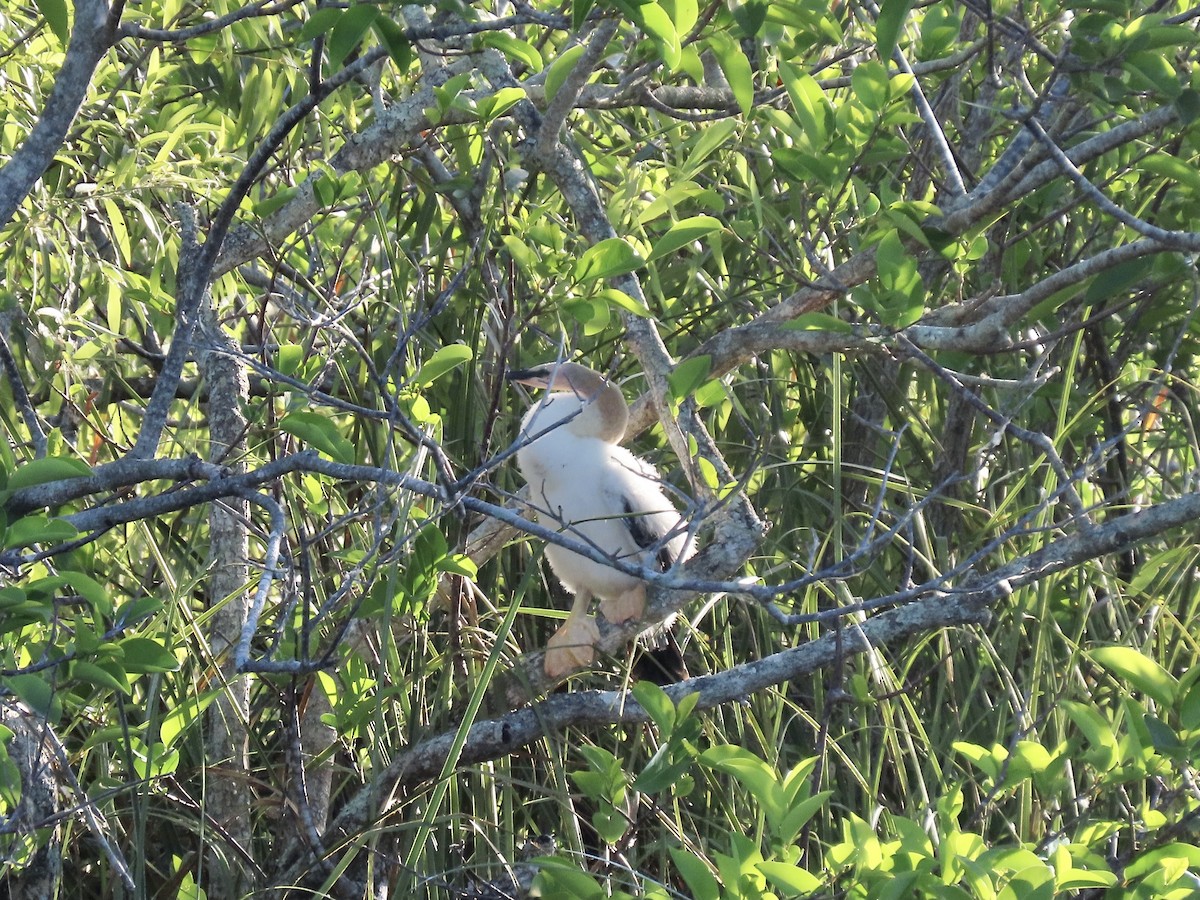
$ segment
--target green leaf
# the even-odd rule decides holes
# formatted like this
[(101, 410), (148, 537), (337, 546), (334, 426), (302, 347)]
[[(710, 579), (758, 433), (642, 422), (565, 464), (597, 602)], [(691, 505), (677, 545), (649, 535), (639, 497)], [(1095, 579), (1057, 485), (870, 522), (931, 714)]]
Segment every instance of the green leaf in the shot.
[(115, 243), (120, 252), (121, 260), (128, 264), (132, 259), (132, 246), (125, 217), (117, 203), (109, 197), (101, 198), (101, 203), (104, 207), (107, 215), (107, 220)]
[(607, 302), (610, 306), (615, 307), (640, 317), (648, 317), (652, 314), (646, 306), (624, 292), (614, 288), (605, 288), (599, 292), (599, 298)]
[(876, 24), (876, 36), (877, 58), (881, 60), (889, 60), (896, 45), (898, 37), (907, 16), (913, 4), (913, 0), (881, 0), (879, 13)]
[(52, 519), (42, 515), (30, 515), (22, 518), (11, 524), (4, 535), (4, 544), (5, 548), (23, 547), (35, 544), (53, 544), (74, 539), (78, 534), (78, 530), (71, 524), (61, 519)]
[(1097, 648), (1086, 652), (1086, 656), (1121, 680), (1123, 680), (1164, 706), (1173, 707), (1178, 691), (1178, 680), (1156, 662), (1133, 648), (1119, 646)]
[(886, 106), (889, 99), (889, 80), (887, 71), (881, 63), (872, 60), (864, 62), (854, 68), (851, 78), (851, 83), (854, 95), (869, 110), (878, 112)]
[(680, 179), (685, 180), (701, 170), (705, 160), (728, 141), (739, 127), (738, 122), (732, 119), (728, 119), (714, 123), (701, 130), (698, 137), (688, 150), (686, 155), (685, 170)]
[(412, 48), (404, 33), (404, 29), (390, 18), (380, 15), (372, 24), (373, 29), (380, 42), (386, 49), (398, 72), (402, 73), (407, 71), (412, 60)]
[(1191, 124), (1200, 117), (1200, 92), (1193, 89), (1188, 88), (1183, 90), (1173, 99), (1173, 104), (1180, 118), (1182, 125), (1187, 126)]
[(358, 45), (381, 14), (378, 6), (364, 3), (355, 5), (345, 10), (334, 26), (327, 42), (327, 50), (332, 63), (340, 65)]
[(699, 17), (699, 10), (696, 0), (663, 0), (661, 5), (671, 19), (677, 34), (684, 35), (689, 34)]
[(179, 736), (190, 726), (221, 692), (221, 689), (215, 689), (198, 696), (193, 696), (174, 706), (163, 718), (159, 728), (159, 739), (166, 747), (171, 747)]
[(521, 62), (534, 73), (541, 72), (544, 67), (543, 59), (540, 52), (531, 44), (507, 34), (493, 31), (485, 33), (480, 40), (481, 44), (498, 50), (507, 57)]
[(29, 673), (13, 675), (3, 678), (1, 682), (29, 707), (52, 721), (56, 721), (61, 711), (61, 704), (51, 684), (38, 674)]
[(98, 665), (80, 659), (71, 665), (71, 673), (75, 678), (97, 687), (107, 688), (127, 695), (131, 693), (132, 688), (123, 670), (117, 669), (122, 674), (120, 678)]
[(1179, 715), (1181, 725), (1186, 729), (1191, 730), (1200, 729), (1200, 681), (1191, 685), (1187, 691), (1180, 705)]
[(339, 431), (335, 423), (319, 413), (308, 411), (299, 411), (286, 415), (278, 424), (282, 430), (299, 438), (308, 444), (325, 453), (336, 462), (353, 463), (355, 458), (354, 447)]
[(720, 884), (706, 863), (693, 853), (682, 847), (668, 847), (668, 851), (675, 866), (686, 885), (693, 900), (720, 900), (721, 894)]
[(822, 881), (798, 865), (772, 861), (765, 861), (757, 864), (758, 870), (774, 885), (785, 890), (798, 894), (809, 894), (819, 890), (822, 885)]
[(1161, 54), (1147, 51), (1131, 54), (1123, 60), (1122, 66), (1129, 73), (1134, 84), (1159, 93), (1164, 97), (1173, 99), (1179, 95), (1182, 89), (1179, 77), (1172, 63), (1168, 62)]
[(493, 95), (480, 99), (477, 104), (477, 108), (481, 121), (489, 122), (501, 116), (527, 96), (525, 90), (520, 87), (507, 87), (496, 91)]
[(647, 712), (664, 735), (669, 735), (673, 728), (675, 723), (676, 712), (673, 704), (662, 688), (650, 681), (643, 680), (634, 685), (632, 692), (633, 696)]
[(822, 791), (799, 802), (794, 802), (786, 805), (784, 813), (776, 825), (776, 839), (785, 843), (793, 841), (805, 824), (823, 807), (832, 795), (833, 791)]
[(1151, 154), (1134, 163), (1134, 167), (1171, 179), (1188, 188), (1194, 194), (1200, 197), (1200, 172), (1193, 166), (1175, 156), (1160, 152)]
[(574, 280), (580, 283), (618, 276), (634, 271), (643, 265), (644, 261), (635, 249), (622, 238), (609, 238), (594, 244), (585, 251), (574, 267), (573, 276)]
[(585, 22), (589, 13), (593, 7), (595, 0), (572, 0), (572, 29), (579, 30)]
[(716, 218), (705, 215), (698, 215), (676, 222), (655, 244), (649, 257), (650, 261), (663, 257), (713, 232), (721, 229), (722, 225)]
[(1123, 262), (1094, 277), (1089, 283), (1084, 295), (1084, 302), (1088, 304), (1098, 304), (1113, 297), (1123, 295), (1149, 275), (1153, 268), (1154, 261), (1148, 257)]
[(252, 209), (259, 218), (266, 218), (295, 198), (299, 191), (298, 187), (290, 187), (281, 190), (271, 196), (254, 203)]
[(701, 355), (680, 361), (668, 376), (668, 384), (671, 391), (672, 398), (677, 401), (681, 400), (693, 392), (703, 383), (707, 380), (711, 369), (711, 357), (707, 355)]
[(733, 7), (734, 18), (746, 37), (755, 37), (758, 33), (766, 19), (769, 3), (764, 0), (748, 0)]
[(61, 573), (62, 580), (76, 591), (80, 596), (84, 597), (95, 610), (105, 615), (111, 614), (112, 608), (112, 599), (107, 588), (102, 585), (94, 579), (81, 572), (68, 570)]
[(1139, 878), (1159, 868), (1168, 860), (1183, 860), (1188, 868), (1200, 868), (1200, 847), (1182, 842), (1175, 842), (1153, 849), (1140, 854), (1125, 868), (1124, 875), (1127, 880)]
[(672, 19), (659, 4), (652, 2), (636, 5), (633, 19), (652, 40), (659, 50), (663, 60), (671, 70), (677, 69), (681, 61), (681, 46), (679, 37)]
[(828, 99), (820, 86), (812, 76), (790, 63), (782, 61), (779, 64), (779, 75), (792, 102), (793, 112), (814, 149), (826, 145), (828, 134), (827, 117), (830, 109)]
[(312, 40), (324, 34), (334, 27), (343, 14), (343, 10), (336, 7), (324, 7), (316, 10), (305, 22), (299, 31), (299, 41), (305, 41)]
[(423, 363), (420, 370), (413, 379), (413, 384), (418, 387), (426, 387), (442, 376), (469, 361), (473, 358), (473, 351), (464, 344), (452, 344), (443, 347), (438, 350)]
[(74, 457), (45, 457), (22, 465), (8, 475), (7, 489), (11, 491), (46, 483), (91, 475), (93, 471), (89, 465)]
[(783, 324), (783, 328), (787, 330), (825, 332), (848, 334), (853, 333), (853, 326), (838, 317), (824, 313), (814, 312), (803, 314)]
[(1078, 702), (1065, 700), (1058, 704), (1085, 736), (1095, 757), (1093, 764), (1103, 771), (1109, 771), (1118, 758), (1118, 748), (1111, 727), (1093, 707)]
[(68, 10), (65, 0), (35, 0), (37, 7), (46, 20), (48, 25), (62, 44), (66, 46), (69, 40)]
[(592, 823), (598, 836), (607, 844), (614, 844), (622, 838), (629, 826), (628, 820), (611, 805), (605, 804), (592, 815)]
[(740, 110), (744, 115), (749, 113), (753, 107), (754, 97), (753, 70), (739, 43), (723, 32), (711, 35), (707, 43), (715, 58), (733, 93)]
[(769, 820), (774, 824), (784, 811), (782, 807), (782, 792), (775, 773), (763, 760), (743, 748), (732, 745), (719, 745), (704, 751), (698, 759), (703, 765), (732, 775), (745, 786), (762, 807)]
[(545, 95), (547, 103), (552, 101), (585, 50), (584, 44), (576, 44), (562, 53), (552, 64), (546, 74), (545, 81)]
[(131, 637), (120, 641), (119, 646), (124, 654), (125, 671), (135, 674), (176, 671), (180, 665), (175, 656), (156, 640), (142, 637)]

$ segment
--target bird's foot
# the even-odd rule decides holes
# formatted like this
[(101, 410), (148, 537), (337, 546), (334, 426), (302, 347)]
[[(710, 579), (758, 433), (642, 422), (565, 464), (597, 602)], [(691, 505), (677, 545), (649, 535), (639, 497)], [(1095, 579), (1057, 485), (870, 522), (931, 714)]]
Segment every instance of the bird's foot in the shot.
[(645, 585), (638, 585), (615, 599), (602, 602), (600, 608), (607, 621), (615, 625), (635, 619), (641, 619), (645, 613), (646, 601)]
[(557, 678), (577, 669), (589, 666), (595, 661), (595, 645), (599, 639), (599, 631), (595, 620), (589, 616), (571, 616), (547, 641), (544, 664), (546, 675), (551, 678)]

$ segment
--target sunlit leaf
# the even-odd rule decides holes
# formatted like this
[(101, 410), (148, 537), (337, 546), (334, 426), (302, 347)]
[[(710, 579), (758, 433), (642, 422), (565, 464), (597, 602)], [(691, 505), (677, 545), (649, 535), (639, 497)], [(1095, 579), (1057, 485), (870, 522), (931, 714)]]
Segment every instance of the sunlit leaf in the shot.
[(481, 120), (487, 122), (499, 117), (525, 98), (526, 94), (524, 89), (520, 87), (509, 87), (501, 89), (491, 96), (483, 98), (478, 101), (477, 107)]
[(541, 53), (531, 44), (505, 33), (496, 31), (490, 31), (481, 36), (480, 40), (483, 45), (492, 47), (498, 50), (507, 57), (521, 62), (534, 73), (541, 72), (544, 65)]
[(698, 215), (676, 222), (654, 245), (649, 258), (652, 261), (667, 255), (721, 228), (720, 221), (710, 216)]
[(445, 374), (455, 369), (469, 361), (473, 358), (473, 351), (465, 345), (459, 344), (453, 344), (440, 348), (423, 363), (420, 370), (412, 381), (416, 387), (426, 387)]
[(1151, 697), (1162, 705), (1169, 707), (1173, 705), (1178, 691), (1178, 680), (1154, 660), (1133, 648), (1121, 646), (1111, 646), (1092, 649), (1086, 652), (1087, 657), (1113, 674), (1118, 680), (1127, 682), (1134, 688)]
[(565, 50), (551, 65), (545, 76), (545, 95), (548, 102), (554, 98), (584, 52), (585, 48), (582, 44), (578, 44)]
[(765, 861), (757, 864), (757, 868), (772, 884), (787, 891), (803, 894), (808, 894), (819, 890), (822, 885), (822, 881), (800, 866), (771, 861)]
[(644, 264), (642, 258), (632, 246), (621, 238), (609, 238), (592, 245), (582, 255), (574, 267), (573, 277), (576, 282), (586, 282), (613, 277), (634, 271)]
[(599, 297), (614, 307), (640, 317), (647, 317), (651, 315), (650, 311), (646, 306), (627, 294), (615, 288), (605, 288), (599, 292)]

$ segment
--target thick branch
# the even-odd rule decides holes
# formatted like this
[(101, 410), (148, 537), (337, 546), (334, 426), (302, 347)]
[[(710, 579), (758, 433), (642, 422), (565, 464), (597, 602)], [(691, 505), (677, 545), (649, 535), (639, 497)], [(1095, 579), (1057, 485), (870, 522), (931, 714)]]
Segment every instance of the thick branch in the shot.
[(63, 66), (59, 73), (41, 116), (27, 138), (0, 171), (0, 228), (5, 227), (61, 148), (64, 140), (85, 98), (96, 66), (112, 44), (123, 1), (119, 0), (111, 11), (105, 0), (77, 0), (74, 11), (74, 21)]

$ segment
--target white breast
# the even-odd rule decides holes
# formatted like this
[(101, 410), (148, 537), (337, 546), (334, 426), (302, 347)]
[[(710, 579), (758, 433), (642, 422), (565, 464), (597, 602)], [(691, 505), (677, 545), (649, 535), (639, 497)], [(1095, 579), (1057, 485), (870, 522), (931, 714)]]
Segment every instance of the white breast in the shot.
[[(575, 434), (566, 423), (545, 434), (517, 452), (517, 463), (529, 487), (529, 499), (540, 523), (596, 547), (609, 556), (657, 570), (657, 552), (642, 550), (634, 541), (626, 521), (626, 508), (632, 509), (645, 530), (656, 535), (680, 532), (680, 515), (664, 494), (655, 469), (624, 449), (592, 437)], [(552, 544), (544, 552), (557, 576), (572, 594), (584, 589), (601, 599), (616, 598), (635, 587), (641, 580)], [(522, 436), (535, 434), (580, 408), (579, 400), (569, 395), (555, 394), (546, 403), (530, 411), (523, 422)], [(682, 532), (668, 542), (672, 558), (682, 558), (688, 549)]]

